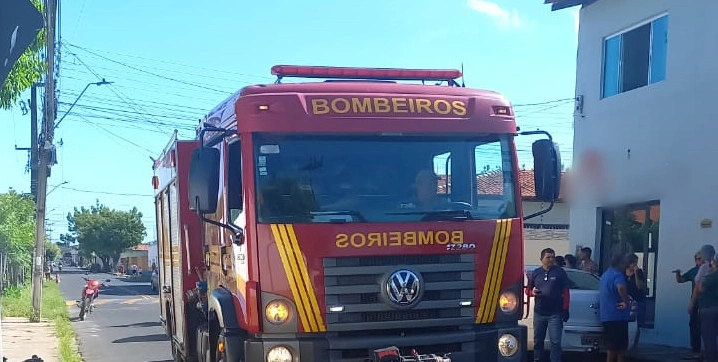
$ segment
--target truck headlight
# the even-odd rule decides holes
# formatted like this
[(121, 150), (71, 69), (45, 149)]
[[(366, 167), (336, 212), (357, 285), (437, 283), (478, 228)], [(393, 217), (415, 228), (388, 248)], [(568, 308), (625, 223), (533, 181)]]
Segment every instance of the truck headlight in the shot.
[(508, 314), (513, 314), (516, 310), (518, 306), (518, 299), (515, 293), (510, 291), (506, 291), (501, 294), (499, 298), (499, 307), (503, 313)]
[(500, 353), (503, 357), (511, 357), (517, 353), (519, 346), (517, 338), (511, 334), (503, 334), (498, 341), (498, 349)]
[(293, 356), (290, 350), (287, 347), (280, 346), (271, 348), (269, 351), (266, 358), (267, 362), (292, 362)]
[(286, 302), (277, 299), (268, 303), (265, 309), (265, 318), (271, 323), (277, 325), (286, 323), (291, 317), (290, 309)]

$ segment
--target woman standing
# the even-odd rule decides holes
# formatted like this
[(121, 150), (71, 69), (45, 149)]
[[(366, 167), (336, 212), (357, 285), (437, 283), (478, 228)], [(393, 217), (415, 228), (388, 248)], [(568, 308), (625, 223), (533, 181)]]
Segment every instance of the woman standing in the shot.
[(637, 304), (636, 316), (638, 328), (634, 337), (633, 346), (635, 348), (639, 342), (641, 327), (643, 327), (645, 322), (646, 306), (646, 298), (647, 294), (645, 273), (638, 265), (638, 256), (632, 252), (631, 254), (627, 255), (625, 272), (627, 285), (627, 291), (629, 295)]

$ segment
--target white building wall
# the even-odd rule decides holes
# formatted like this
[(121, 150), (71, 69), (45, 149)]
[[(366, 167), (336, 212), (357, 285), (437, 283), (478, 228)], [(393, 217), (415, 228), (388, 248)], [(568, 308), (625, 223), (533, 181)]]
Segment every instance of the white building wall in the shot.
[[(538, 224), (561, 225), (569, 225), (569, 207), (567, 203), (555, 203), (553, 208), (548, 212), (544, 214), (525, 221), (526, 224)], [(529, 215), (539, 211), (545, 210), (549, 207), (550, 203), (545, 203), (529, 201), (525, 201), (522, 203), (523, 211), (523, 215)]]
[[(718, 36), (718, 1), (712, 0), (601, 0), (581, 10), (577, 71), (576, 95), (584, 97), (583, 113), (575, 116), (574, 159), (579, 160), (585, 150), (597, 150), (604, 160), (608, 186), (605, 198), (599, 201), (590, 199), (586, 190), (576, 193), (570, 212), (570, 241), (572, 250), (576, 245), (590, 245), (598, 252), (597, 223), (597, 206), (659, 200), (661, 205), (657, 275), (655, 329), (644, 331), (641, 341), (678, 346), (689, 346), (687, 306), (690, 286), (676, 284), (670, 270), (677, 268), (686, 270), (693, 265), (693, 253), (704, 243), (718, 244), (718, 223), (712, 228), (700, 228), (700, 221), (706, 217), (718, 222), (718, 184), (717, 140), (718, 128), (718, 47), (715, 40)], [(601, 100), (603, 38), (665, 12), (669, 15), (666, 77), (664, 81)]]

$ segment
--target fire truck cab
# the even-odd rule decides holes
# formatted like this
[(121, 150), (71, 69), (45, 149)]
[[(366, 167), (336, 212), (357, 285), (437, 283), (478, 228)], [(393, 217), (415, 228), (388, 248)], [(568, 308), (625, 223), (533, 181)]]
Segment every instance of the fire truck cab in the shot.
[[(161, 313), (176, 360), (293, 362), (312, 361), (351, 362), (380, 361), (522, 361), (525, 357), (526, 329), (517, 323), (523, 316), (523, 218), (522, 211), (515, 136), (543, 134), (532, 146), (537, 199), (553, 204), (559, 193), (561, 164), (558, 148), (546, 131), (518, 132), (511, 103), (496, 92), (466, 88), (458, 83), (461, 71), (324, 67), (274, 66), (277, 84), (247, 86), (223, 102), (201, 120), (195, 140), (172, 140), (154, 166), (160, 262)], [(282, 83), (289, 77), (324, 79), (316, 82)]]

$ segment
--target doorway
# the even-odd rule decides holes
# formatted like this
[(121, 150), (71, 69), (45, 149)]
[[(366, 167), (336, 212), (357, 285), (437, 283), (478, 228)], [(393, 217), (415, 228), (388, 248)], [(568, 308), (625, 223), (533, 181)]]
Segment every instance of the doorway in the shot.
[(638, 265), (643, 269), (646, 276), (647, 290), (645, 322), (639, 328), (654, 328), (655, 314), (655, 299), (657, 270), (656, 270), (659, 239), (660, 202), (656, 200), (640, 203), (623, 205), (616, 207), (600, 209), (601, 215), (600, 246), (601, 254), (599, 264), (601, 272), (605, 271), (609, 266), (611, 256), (617, 253), (635, 253), (639, 260)]

